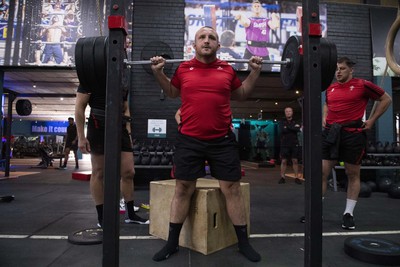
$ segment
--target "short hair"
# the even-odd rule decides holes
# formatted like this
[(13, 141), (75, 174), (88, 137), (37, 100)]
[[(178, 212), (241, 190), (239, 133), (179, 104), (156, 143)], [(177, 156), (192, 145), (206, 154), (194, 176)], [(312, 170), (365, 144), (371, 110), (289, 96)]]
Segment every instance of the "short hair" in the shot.
[(342, 63), (346, 64), (348, 67), (352, 68), (356, 63), (349, 58), (347, 57), (340, 57), (337, 61), (337, 63), (341, 64)]
[(235, 34), (234, 32), (230, 30), (227, 30), (223, 32), (220, 37), (220, 42), (221, 46), (223, 46), (227, 47), (233, 45), (235, 38)]
[(68, 120), (70, 120), (74, 121), (74, 118), (73, 117), (69, 117)]

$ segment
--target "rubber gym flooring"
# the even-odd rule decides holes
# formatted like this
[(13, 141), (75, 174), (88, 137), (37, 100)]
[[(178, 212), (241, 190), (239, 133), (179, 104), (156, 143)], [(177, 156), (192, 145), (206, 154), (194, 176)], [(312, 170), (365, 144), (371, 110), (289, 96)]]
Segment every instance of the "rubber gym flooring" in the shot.
[[(11, 179), (0, 179), (0, 196), (14, 195), (15, 199), (10, 202), (0, 202), (0, 266), (9, 267), (64, 266), (102, 266), (102, 245), (75, 245), (68, 242), (66, 237), (75, 231), (94, 227), (97, 223), (95, 209), (89, 191), (89, 182), (72, 179), (73, 158), (67, 170), (61, 170), (51, 167), (44, 169), (30, 168), (38, 163), (40, 159), (12, 159)], [(125, 224), (121, 215), (119, 256), (119, 266), (152, 266), (197, 267), (201, 266), (214, 267), (267, 266), (282, 267), (304, 266), (304, 232), (305, 224), (299, 223), (299, 218), (303, 215), (305, 186), (296, 184), (293, 179), (288, 178), (286, 184), (278, 184), (279, 168), (257, 168), (256, 165), (243, 162), (245, 175), (241, 181), (250, 183), (251, 208), (251, 244), (262, 254), (262, 261), (257, 263), (248, 262), (237, 250), (236, 244), (206, 256), (200, 253), (181, 247), (179, 252), (163, 262), (154, 262), (151, 258), (166, 242), (149, 235), (149, 225)], [(389, 198), (386, 193), (373, 192), (371, 198), (361, 198), (356, 206), (355, 215), (357, 228), (353, 232), (341, 229), (341, 219), (345, 204), (345, 192), (341, 188), (337, 193), (330, 189), (327, 193), (323, 205), (323, 266), (336, 267), (381, 266), (360, 261), (349, 256), (344, 251), (344, 241), (351, 236), (368, 236), (374, 238), (381, 238), (400, 243), (400, 199)], [(136, 203), (149, 203), (149, 190), (145, 185), (135, 189)], [(81, 160), (80, 171), (90, 170), (90, 161)], [(139, 215), (148, 218), (148, 210), (140, 208)]]

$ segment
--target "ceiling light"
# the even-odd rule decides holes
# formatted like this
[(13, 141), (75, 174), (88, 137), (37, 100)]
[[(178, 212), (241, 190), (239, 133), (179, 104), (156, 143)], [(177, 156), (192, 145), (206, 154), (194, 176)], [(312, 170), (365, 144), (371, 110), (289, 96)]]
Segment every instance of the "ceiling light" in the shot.
[(60, 98), (61, 101), (65, 100), (63, 99), (65, 98)]
[(275, 102), (275, 105), (278, 105), (278, 102)]
[(34, 88), (36, 88), (36, 84), (35, 83), (31, 86)]

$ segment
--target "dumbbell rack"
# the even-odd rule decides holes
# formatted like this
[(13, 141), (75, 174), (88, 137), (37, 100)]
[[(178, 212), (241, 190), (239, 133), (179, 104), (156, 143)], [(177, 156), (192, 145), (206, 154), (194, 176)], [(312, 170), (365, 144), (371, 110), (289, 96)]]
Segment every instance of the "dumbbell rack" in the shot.
[[(383, 170), (387, 170), (400, 169), (400, 166), (365, 166), (361, 165), (360, 168), (361, 169), (368, 169)], [(337, 189), (337, 181), (336, 170), (340, 169), (344, 169), (344, 166), (337, 165), (332, 168), (332, 174), (334, 190), (336, 193)], [(376, 156), (380, 157), (391, 156), (400, 156), (400, 154), (398, 153), (367, 153), (367, 156)]]

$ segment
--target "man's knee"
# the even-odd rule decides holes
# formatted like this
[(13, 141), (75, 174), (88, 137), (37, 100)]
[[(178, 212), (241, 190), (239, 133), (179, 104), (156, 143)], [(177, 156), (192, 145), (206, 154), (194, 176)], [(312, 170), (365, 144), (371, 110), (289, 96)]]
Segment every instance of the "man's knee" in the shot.
[(240, 196), (241, 191), (240, 190), (240, 182), (232, 182), (220, 181), (220, 187), (222, 192), (225, 196), (226, 197), (236, 196)]
[(176, 180), (175, 192), (175, 196), (179, 198), (182, 198), (191, 197), (195, 190), (196, 184), (196, 182), (194, 181), (186, 181)]

